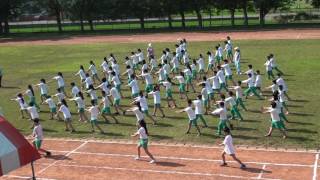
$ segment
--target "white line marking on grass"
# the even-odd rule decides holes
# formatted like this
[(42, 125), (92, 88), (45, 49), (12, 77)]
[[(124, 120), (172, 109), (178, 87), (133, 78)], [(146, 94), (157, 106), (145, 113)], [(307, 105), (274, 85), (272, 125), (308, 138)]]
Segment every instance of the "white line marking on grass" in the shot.
[[(123, 141), (118, 142), (114, 142), (107, 140), (83, 140), (69, 139), (49, 138), (44, 139), (47, 140), (56, 141), (75, 142), (84, 142), (93, 143), (112, 144), (131, 145), (137, 145), (135, 144), (137, 143), (128, 141), (128, 142)], [(249, 151), (256, 151), (275, 152), (294, 153), (303, 153), (314, 154), (318, 152), (315, 150), (303, 151), (305, 150), (299, 150), (281, 149), (283, 150), (275, 149), (264, 149), (251, 147), (247, 148), (240, 146), (236, 148), (237, 149)], [(153, 143), (149, 143), (153, 146), (175, 147), (186, 147), (186, 148), (190, 147), (194, 148), (213, 149), (220, 149), (222, 148), (217, 146), (199, 145), (193, 145), (169, 144), (164, 144), (155, 142), (151, 142)]]
[(319, 157), (319, 153), (315, 155), (315, 159), (313, 173), (313, 180), (317, 180), (317, 175), (318, 165)]
[[(169, 156), (171, 157), (165, 156), (154, 156), (158, 159), (167, 159), (176, 160), (195, 161), (214, 162), (221, 162), (221, 160), (207, 159), (195, 158), (179, 157), (175, 157)], [(102, 156), (121, 157), (134, 157), (137, 155), (131, 154), (117, 154), (103, 153), (99, 153), (83, 152), (77, 151), (79, 152), (72, 152), (71, 154), (93, 155)], [(260, 162), (245, 162), (243, 163), (249, 164), (268, 165), (282, 166), (301, 167), (313, 167), (313, 165), (296, 164), (278, 163)], [(59, 151), (49, 150), (55, 152), (60, 152), (64, 153), (67, 151)], [(228, 161), (226, 162), (235, 163), (235, 161), (234, 161)], [(144, 157), (149, 157), (147, 156), (141, 156)]]
[[(76, 151), (84, 146), (89, 142), (85, 141), (84, 142), (73, 150), (69, 152), (64, 156), (67, 157)], [(39, 174), (43, 173), (43, 172), (49, 168), (57, 163), (59, 161), (64, 159), (59, 159), (55, 161), (46, 167), (40, 170), (38, 173)]]
[[(217, 176), (230, 178), (245, 179), (258, 179), (255, 177), (251, 177), (237, 176), (221, 174), (209, 173), (196, 173), (180, 171), (171, 171), (159, 170), (141, 169), (124, 168), (120, 168), (105, 166), (99, 166), (81, 165), (76, 165), (64, 164), (61, 164), (57, 165), (53, 165), (55, 166), (64, 167), (68, 167), (87, 168), (99, 169), (116, 170), (124, 171), (141, 172), (155, 173), (170, 174), (180, 174), (185, 175), (204, 176)], [(277, 180), (279, 179), (266, 178), (262, 178), (260, 179), (267, 180)]]
[(257, 178), (257, 179), (261, 179), (263, 175), (265, 169), (267, 165), (264, 164)]
[[(25, 176), (11, 175), (4, 175), (4, 177), (12, 178), (25, 179), (32, 179), (32, 177), (30, 176)], [(35, 179), (42, 180), (55, 180), (57, 179), (45, 178), (38, 178), (38, 177)]]

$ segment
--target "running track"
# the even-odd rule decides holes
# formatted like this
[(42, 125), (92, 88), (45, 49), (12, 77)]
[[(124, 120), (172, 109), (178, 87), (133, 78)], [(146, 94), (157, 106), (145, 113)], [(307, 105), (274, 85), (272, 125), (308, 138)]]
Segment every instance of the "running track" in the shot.
[[(241, 148), (237, 148), (237, 154), (239, 158), (247, 164), (248, 168), (244, 170), (238, 169), (239, 165), (234, 162), (228, 157), (228, 167), (219, 167), (221, 149), (216, 147), (154, 144), (150, 144), (150, 150), (154, 155), (158, 162), (155, 164), (149, 164), (148, 159), (144, 156), (144, 160), (136, 161), (134, 159), (136, 152), (136, 145), (131, 142), (96, 141), (86, 140), (74, 140), (46, 139), (43, 147), (53, 152), (53, 156), (49, 158), (42, 158), (35, 163), (35, 168), (37, 179), (46, 179), (50, 180), (57, 179), (117, 179), (115, 180), (124, 179), (154, 179), (161, 180), (182, 179), (186, 180), (205, 179), (217, 179), (221, 180), (232, 179), (267, 179), (271, 180), (280, 179), (295, 180), (309, 179), (314, 180), (318, 179), (320, 172), (319, 152), (289, 151), (247, 149)], [(13, 172), (8, 175), (1, 178), (0, 179), (30, 179), (31, 173), (31, 169), (29, 165)]]

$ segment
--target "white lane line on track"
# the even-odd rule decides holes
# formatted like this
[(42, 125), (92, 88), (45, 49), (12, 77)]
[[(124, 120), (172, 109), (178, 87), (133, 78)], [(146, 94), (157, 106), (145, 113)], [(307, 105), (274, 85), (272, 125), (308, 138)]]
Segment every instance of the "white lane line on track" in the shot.
[(315, 155), (315, 159), (313, 171), (313, 180), (317, 180), (317, 176), (318, 166), (319, 157), (319, 153)]

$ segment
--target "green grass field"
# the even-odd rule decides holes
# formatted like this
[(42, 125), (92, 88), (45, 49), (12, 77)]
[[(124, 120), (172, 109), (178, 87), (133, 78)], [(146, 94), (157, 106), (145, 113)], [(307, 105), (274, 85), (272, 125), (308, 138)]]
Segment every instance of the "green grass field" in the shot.
[[(287, 126), (289, 130), (287, 139), (283, 140), (280, 133), (276, 130), (271, 138), (263, 137), (270, 124), (269, 115), (259, 113), (261, 105), (268, 105), (268, 101), (261, 101), (252, 96), (245, 102), (250, 111), (242, 113), (245, 119), (233, 132), (235, 144), (280, 147), (313, 148), (319, 148), (319, 133), (320, 129), (319, 122), (319, 92), (320, 86), (318, 81), (320, 77), (318, 73), (320, 67), (319, 63), (320, 47), (319, 40), (263, 40), (259, 41), (234, 41), (234, 46), (240, 46), (242, 53), (242, 69), (246, 70), (248, 63), (253, 64), (255, 69), (259, 69), (264, 75), (265, 69), (263, 65), (267, 54), (273, 52), (276, 56), (278, 65), (286, 74), (285, 78), (289, 87), (289, 94), (293, 100), (288, 102), (291, 114), (287, 116), (291, 122)], [(71, 81), (79, 82), (79, 78), (72, 75), (77, 71), (80, 64), (88, 65), (89, 60), (95, 60), (97, 65), (101, 63), (103, 57), (112, 51), (122, 64), (123, 57), (138, 47), (145, 49), (146, 44), (140, 43), (99, 43), (101, 44), (79, 45), (22, 46), (0, 46), (0, 65), (4, 72), (3, 84), (6, 88), (0, 88), (0, 105), (6, 117), (17, 128), (26, 135), (30, 134), (30, 122), (25, 119), (20, 119), (18, 103), (8, 100), (14, 97), (17, 92), (24, 90), (28, 84), (37, 84), (40, 78), (50, 79), (59, 71), (63, 72), (68, 86)], [(173, 109), (164, 108), (167, 118), (162, 119), (158, 117), (159, 125), (155, 127), (150, 124), (149, 129), (152, 140), (185, 143), (197, 143), (214, 144), (220, 142), (221, 138), (215, 135), (218, 118), (214, 116), (205, 116), (210, 128), (202, 129), (203, 135), (197, 138), (195, 128), (189, 136), (184, 134), (188, 122), (186, 113), (176, 114)], [(48, 120), (48, 106), (42, 104), (41, 108), (44, 112), (40, 113), (46, 137), (88, 138), (129, 139), (129, 135), (135, 131), (135, 116), (119, 116), (120, 125), (106, 124), (101, 121), (102, 127), (107, 131), (106, 135), (90, 132), (90, 124), (78, 123), (78, 115), (73, 115), (73, 121), (78, 133), (71, 134), (64, 131), (64, 123), (53, 120)], [(192, 42), (188, 45), (191, 56), (195, 57), (214, 47), (217, 42)], [(166, 47), (173, 48), (173, 43), (154, 43), (157, 55)], [(55, 93), (56, 81), (49, 84), (51, 94)], [(178, 94), (175, 94), (181, 108), (186, 106), (186, 102), (179, 100)], [(128, 105), (131, 98), (122, 99), (122, 105)], [(74, 103), (69, 103), (72, 112), (77, 112)], [(263, 74), (263, 86), (270, 85)], [(124, 89), (125, 96), (130, 96), (130, 90)], [(236, 79), (245, 79), (247, 76), (237, 76)], [(149, 105), (153, 105), (153, 99), (149, 98)], [(37, 100), (39, 101), (39, 91), (36, 89)], [(167, 105), (163, 99), (162, 106)], [(70, 86), (66, 87), (70, 93)], [(173, 90), (177, 92), (176, 85)], [(195, 97), (194, 93), (191, 97)]]

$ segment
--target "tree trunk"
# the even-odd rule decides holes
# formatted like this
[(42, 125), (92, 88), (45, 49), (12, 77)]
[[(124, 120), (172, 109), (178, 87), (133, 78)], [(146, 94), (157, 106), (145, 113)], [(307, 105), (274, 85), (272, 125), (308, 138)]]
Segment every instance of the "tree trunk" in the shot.
[(0, 34), (4, 33), (3, 32), (3, 28), (1, 20), (0, 22)]
[(94, 31), (93, 22), (92, 18), (91, 20), (90, 18), (88, 21), (90, 28), (91, 31)]
[(181, 24), (184, 29), (186, 27), (185, 20), (185, 15), (183, 10), (180, 10), (181, 20)]
[(259, 10), (259, 15), (260, 25), (263, 26), (265, 25), (265, 13), (263, 8), (261, 6)]
[(231, 9), (230, 11), (231, 17), (231, 26), (234, 27), (235, 25), (235, 9)]
[(194, 12), (196, 12), (198, 21), (198, 25), (201, 29), (203, 27), (202, 18), (202, 16), (199, 9), (198, 9)]
[(61, 32), (62, 32), (62, 28), (61, 19), (60, 10), (56, 9), (56, 19), (58, 27), (58, 31)]
[(80, 16), (80, 27), (82, 32), (84, 32), (84, 29), (83, 16), (81, 11)]
[(141, 17), (139, 18), (140, 22), (140, 26), (143, 31), (145, 29), (144, 22), (145, 24), (144, 19), (144, 17)]
[(247, 1), (245, 0), (243, 4), (243, 8), (241, 9), (243, 9), (244, 21), (244, 25), (247, 26), (248, 26), (248, 18), (247, 5)]
[(5, 34), (9, 34), (10, 33), (9, 29), (9, 25), (8, 20), (7, 18), (4, 23), (5, 23), (4, 26), (4, 32)]
[(168, 15), (168, 24), (170, 29), (174, 28), (172, 26), (172, 18), (169, 12)]

